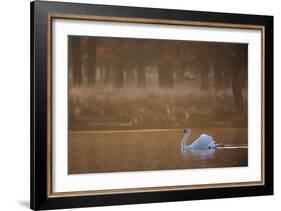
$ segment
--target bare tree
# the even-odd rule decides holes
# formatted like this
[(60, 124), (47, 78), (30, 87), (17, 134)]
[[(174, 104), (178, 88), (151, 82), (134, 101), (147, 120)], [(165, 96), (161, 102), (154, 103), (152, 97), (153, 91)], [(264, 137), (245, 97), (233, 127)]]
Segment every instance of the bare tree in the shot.
[(87, 73), (88, 85), (93, 86), (95, 86), (96, 80), (96, 42), (97, 42), (96, 38), (88, 38), (87, 43), (88, 44), (87, 49)]
[(233, 62), (237, 64), (236, 69), (233, 69), (232, 74), (233, 72), (232, 79), (232, 90), (234, 101), (235, 106), (237, 114), (238, 114), (242, 115), (243, 111), (243, 103), (242, 90), (246, 79), (245, 75), (247, 75), (247, 71), (248, 55), (247, 45), (238, 45), (240, 46), (236, 46)]
[(69, 36), (69, 42), (71, 42), (71, 49), (69, 52), (69, 61), (72, 66), (73, 74), (73, 81), (74, 85), (79, 86), (81, 85), (82, 81), (82, 67), (81, 50), (80, 41), (80, 37), (76, 36)]

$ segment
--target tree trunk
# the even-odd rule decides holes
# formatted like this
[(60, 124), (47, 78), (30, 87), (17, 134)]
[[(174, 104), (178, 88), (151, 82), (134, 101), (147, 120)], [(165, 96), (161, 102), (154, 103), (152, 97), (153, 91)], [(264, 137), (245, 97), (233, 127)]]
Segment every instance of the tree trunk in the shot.
[(166, 64), (161, 63), (159, 66), (159, 71), (158, 75), (159, 79), (159, 84), (160, 88), (172, 88), (173, 86), (173, 72), (171, 67)]
[(114, 86), (116, 89), (120, 89), (124, 87), (124, 70), (123, 65), (122, 65), (119, 63), (118, 63), (114, 65)]
[(105, 74), (104, 83), (107, 87), (110, 83), (111, 75), (111, 71), (110, 66), (107, 62), (104, 66), (105, 70)]
[(75, 36), (71, 36), (70, 38), (69, 36), (69, 41), (72, 42), (71, 46), (72, 48), (70, 52), (69, 59), (69, 63), (72, 64), (73, 76), (73, 84), (76, 86), (80, 86), (82, 82), (82, 63), (81, 54), (80, 41), (80, 37)]
[(232, 84), (232, 89), (234, 102), (236, 110), (236, 111), (239, 116), (242, 115), (243, 107), (242, 89), (242, 71), (237, 69), (236, 71), (233, 71)]
[(127, 86), (132, 87), (134, 83), (134, 70), (130, 68), (131, 69), (127, 69), (126, 72), (126, 85), (129, 85)]
[(87, 69), (87, 73), (88, 85), (91, 86), (95, 86), (96, 80), (96, 39), (94, 38), (89, 38), (88, 41), (88, 48)]
[(137, 68), (137, 79), (138, 87), (141, 88), (145, 87), (145, 82), (146, 84), (145, 77), (145, 69), (144, 67), (140, 67), (140, 64)]
[(215, 91), (216, 93), (221, 90), (223, 82), (223, 64), (222, 66), (221, 61), (218, 61), (216, 65), (215, 64), (214, 75), (214, 83)]
[(239, 45), (235, 50), (235, 60), (236, 66), (232, 66), (236, 68), (231, 72), (233, 72), (232, 79), (232, 89), (234, 102), (237, 114), (242, 116), (243, 112), (243, 97), (242, 93), (243, 89), (243, 86), (245, 82), (245, 78), (247, 77), (248, 55), (248, 50), (247, 45)]
[(202, 64), (203, 67), (201, 69), (201, 90), (208, 90), (209, 88), (209, 74), (210, 64), (208, 62), (204, 62), (203, 66)]

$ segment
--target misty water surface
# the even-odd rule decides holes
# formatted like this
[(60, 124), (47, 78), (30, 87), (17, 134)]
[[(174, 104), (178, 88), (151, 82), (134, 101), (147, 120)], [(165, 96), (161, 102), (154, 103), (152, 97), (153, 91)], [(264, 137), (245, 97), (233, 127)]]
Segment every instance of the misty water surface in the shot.
[(91, 173), (114, 172), (139, 171), (152, 170), (186, 169), (203, 168), (234, 167), (248, 166), (247, 128), (217, 128), (215, 129), (207, 128), (205, 129), (193, 129), (189, 138), (188, 143), (192, 142), (198, 138), (200, 134), (205, 133), (211, 135), (217, 143), (223, 143), (222, 147), (214, 150), (205, 150), (181, 152), (180, 146), (183, 135), (183, 130), (153, 131), (113, 131), (97, 132), (89, 131), (69, 133), (69, 167), (68, 169), (70, 174)]

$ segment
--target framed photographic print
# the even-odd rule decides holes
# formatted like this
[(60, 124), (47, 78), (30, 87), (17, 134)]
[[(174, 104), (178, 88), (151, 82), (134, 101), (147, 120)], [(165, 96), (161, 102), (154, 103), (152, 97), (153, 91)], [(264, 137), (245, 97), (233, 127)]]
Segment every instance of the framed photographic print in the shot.
[(130, 7), (36, 1), (31, 3), (31, 209), (50, 209), (188, 200), (265, 195), (273, 194), (273, 16), (267, 16)]

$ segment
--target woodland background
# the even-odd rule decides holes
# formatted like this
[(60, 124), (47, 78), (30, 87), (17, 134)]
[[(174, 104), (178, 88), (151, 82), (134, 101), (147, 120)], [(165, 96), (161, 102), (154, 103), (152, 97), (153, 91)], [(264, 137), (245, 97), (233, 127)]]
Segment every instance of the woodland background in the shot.
[(207, 127), (247, 127), (247, 100), (248, 50), (247, 44), (164, 40), (141, 39), (69, 36), (68, 40), (69, 52), (69, 103), (70, 129), (123, 129), (156, 128)]

